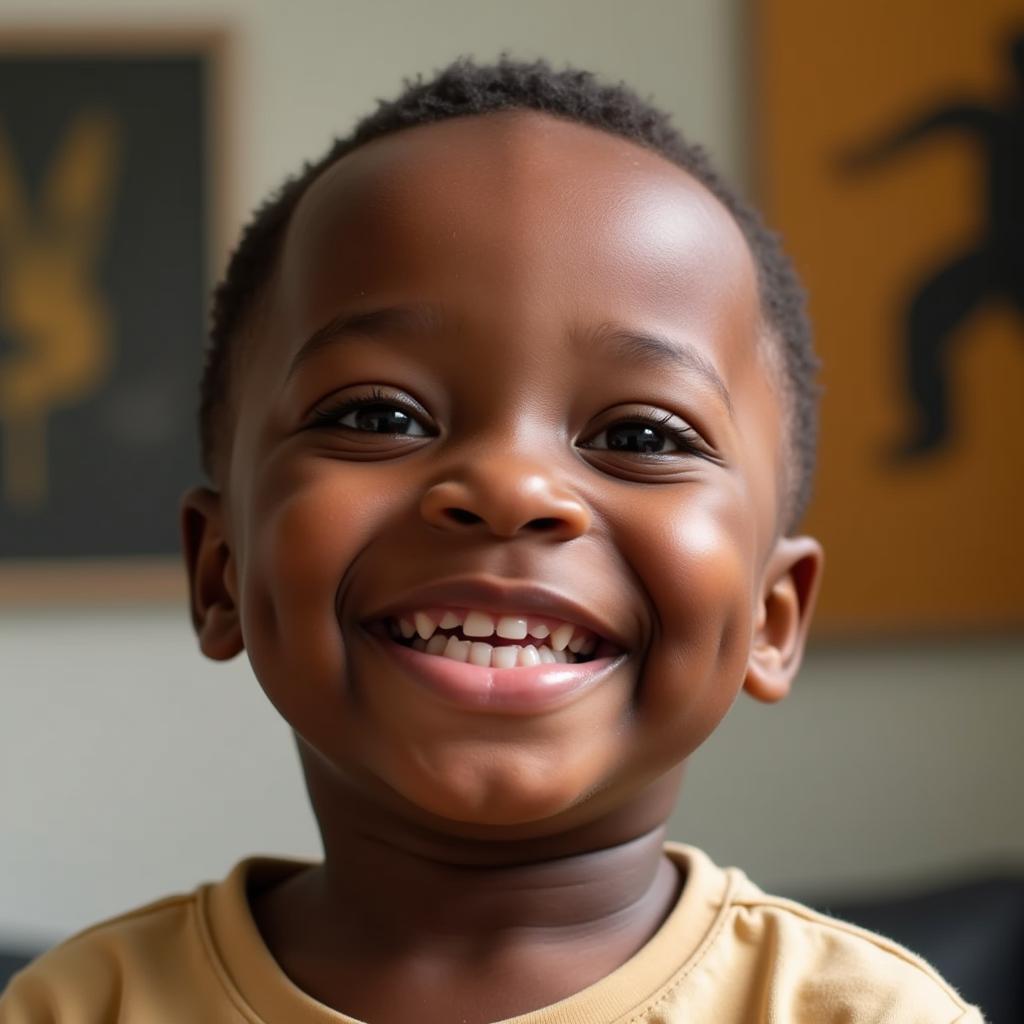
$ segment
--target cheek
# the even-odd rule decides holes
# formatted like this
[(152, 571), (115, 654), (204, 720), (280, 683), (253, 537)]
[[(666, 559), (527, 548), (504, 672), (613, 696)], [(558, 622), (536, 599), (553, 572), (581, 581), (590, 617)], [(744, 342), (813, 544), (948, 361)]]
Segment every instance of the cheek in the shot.
[(755, 532), (742, 513), (742, 504), (711, 496), (691, 501), (655, 519), (665, 525), (660, 533), (636, 548), (633, 566), (652, 605), (654, 628), (637, 698), (637, 715), (671, 747), (673, 756), (686, 757), (712, 732), (731, 705), (743, 682), (752, 634)]
[(345, 476), (313, 471), (315, 464), (302, 474), (291, 467), (286, 475), (267, 473), (249, 504), (246, 555), (240, 578), (243, 637), (253, 669), (271, 700), (291, 723), (297, 726), (301, 708), (318, 703), (323, 690), (334, 690), (340, 685), (344, 654), (336, 606), (339, 586), (367, 540), (372, 513), (358, 500), (359, 484)]

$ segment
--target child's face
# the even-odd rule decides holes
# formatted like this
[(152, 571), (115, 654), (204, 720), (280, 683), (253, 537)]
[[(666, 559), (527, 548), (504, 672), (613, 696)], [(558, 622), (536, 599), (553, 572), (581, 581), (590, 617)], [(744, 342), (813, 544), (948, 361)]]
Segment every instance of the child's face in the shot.
[[(307, 765), (340, 790), (466, 835), (513, 824), (523, 834), (550, 834), (653, 799), (658, 783), (714, 730), (743, 685), (763, 700), (781, 697), (797, 667), (820, 554), (813, 540), (778, 537), (785, 447), (779, 393), (763, 351), (755, 270), (745, 241), (726, 210), (683, 171), (632, 144), (597, 131), (532, 114), (505, 114), (444, 122), (380, 139), (342, 160), (314, 183), (293, 216), (275, 276), (258, 305), (236, 370), (234, 443), (221, 497), (196, 492), (185, 500), (197, 623), (205, 653), (228, 658), (244, 644), (264, 690), (301, 739)], [(497, 607), (474, 590), (421, 596), (427, 585), (468, 579), (542, 586), (578, 605), (551, 609), (553, 618), (585, 621), (618, 647), (587, 684), (548, 703), (538, 682), (525, 687), (525, 697), (487, 703), (485, 668), (463, 690), (442, 695), (423, 662), (387, 637), (382, 617), (442, 607), (537, 613), (547, 606)], [(318, 420), (345, 399), (369, 399), (370, 410)], [(662, 338), (674, 359), (636, 336)], [(662, 453), (630, 451), (638, 437)]]

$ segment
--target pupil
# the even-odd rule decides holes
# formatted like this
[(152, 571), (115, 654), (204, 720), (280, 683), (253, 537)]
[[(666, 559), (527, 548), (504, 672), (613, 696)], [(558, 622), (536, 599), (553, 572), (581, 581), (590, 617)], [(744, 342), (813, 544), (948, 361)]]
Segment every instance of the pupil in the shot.
[(359, 428), (373, 432), (393, 434), (401, 434), (406, 432), (411, 421), (409, 416), (401, 410), (390, 406), (382, 405), (373, 405), (364, 407), (356, 412), (356, 421)]
[(640, 423), (621, 425), (611, 428), (607, 432), (608, 445), (611, 450), (651, 453), (656, 453), (662, 450), (664, 443), (664, 438), (659, 435), (654, 428)]

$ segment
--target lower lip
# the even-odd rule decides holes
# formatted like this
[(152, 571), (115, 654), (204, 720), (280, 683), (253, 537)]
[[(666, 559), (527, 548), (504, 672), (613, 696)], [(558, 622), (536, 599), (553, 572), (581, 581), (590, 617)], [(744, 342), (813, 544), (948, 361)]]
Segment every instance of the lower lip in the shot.
[(461, 708), (485, 712), (526, 715), (555, 710), (598, 684), (626, 656), (604, 657), (581, 663), (558, 663), (505, 669), (482, 667), (441, 656), (427, 654), (384, 638), (372, 638), (408, 670), (417, 682), (448, 702)]

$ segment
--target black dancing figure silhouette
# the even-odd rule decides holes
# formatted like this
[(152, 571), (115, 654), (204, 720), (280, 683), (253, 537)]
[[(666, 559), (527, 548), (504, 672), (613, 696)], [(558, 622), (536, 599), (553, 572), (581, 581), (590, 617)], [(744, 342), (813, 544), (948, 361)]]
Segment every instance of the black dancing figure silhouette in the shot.
[(1010, 39), (1009, 56), (1016, 78), (1014, 89), (1001, 104), (983, 105), (977, 102), (952, 102), (925, 112), (877, 140), (852, 149), (840, 157), (840, 169), (849, 173), (872, 169), (904, 149), (937, 132), (955, 128), (965, 133), (982, 151), (988, 170), (983, 198), (984, 218), (980, 235), (968, 248), (920, 284), (914, 291), (905, 312), (905, 384), (917, 421), (908, 435), (892, 446), (889, 455), (900, 464), (946, 447), (951, 434), (948, 352), (953, 332), (983, 303), (994, 298), (1008, 298), (1024, 316), (1024, 31)]

